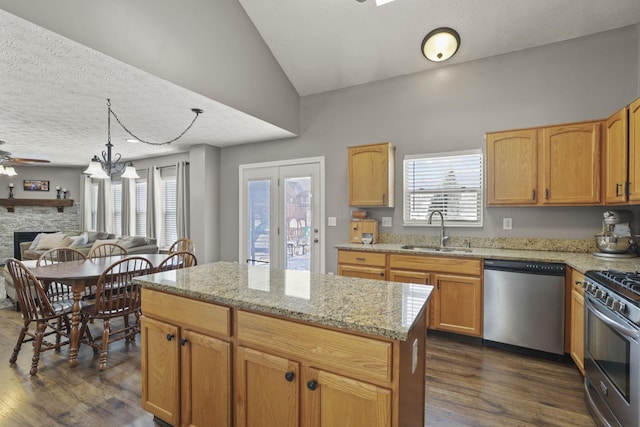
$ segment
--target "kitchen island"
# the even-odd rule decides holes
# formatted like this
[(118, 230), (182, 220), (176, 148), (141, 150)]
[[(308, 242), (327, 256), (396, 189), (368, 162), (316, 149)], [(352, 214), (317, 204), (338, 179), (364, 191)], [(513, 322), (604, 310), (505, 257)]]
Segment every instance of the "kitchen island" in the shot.
[(432, 290), (430, 286), (361, 279), (219, 262), (140, 277), (135, 282), (142, 284), (142, 403), (144, 408), (171, 425), (302, 426), (424, 426), (424, 403), (425, 307)]

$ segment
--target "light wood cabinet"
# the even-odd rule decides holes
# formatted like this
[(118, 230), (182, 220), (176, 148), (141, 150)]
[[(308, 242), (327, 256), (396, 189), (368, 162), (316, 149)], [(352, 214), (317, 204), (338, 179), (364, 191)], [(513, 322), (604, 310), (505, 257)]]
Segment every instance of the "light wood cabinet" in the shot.
[(571, 278), (571, 308), (570, 306), (571, 320), (570, 347), (570, 355), (583, 375), (585, 374), (584, 365), (584, 322), (585, 318), (584, 309), (584, 293), (582, 285), (585, 277), (579, 272), (572, 269)]
[(596, 205), (601, 203), (600, 164), (601, 160), (602, 120), (561, 125), (492, 133), (486, 134), (487, 152), (487, 205)]
[(542, 199), (542, 204), (578, 204), (587, 205), (600, 203), (600, 169), (601, 133), (602, 121), (597, 121), (542, 128), (542, 160), (543, 164), (542, 187), (545, 193)]
[(640, 202), (640, 98), (630, 104), (629, 109), (629, 192), (628, 197), (630, 202), (635, 203)]
[(537, 129), (519, 130), (486, 134), (487, 178), (487, 205), (501, 205), (505, 204), (532, 205), (537, 204), (538, 188), (538, 160), (539, 142)]
[(142, 299), (141, 348), (142, 407), (173, 426), (231, 426), (231, 344), (223, 339), (230, 336), (230, 313), (229, 308), (143, 289)]
[(348, 169), (349, 205), (360, 207), (394, 207), (394, 177), (395, 147), (387, 142), (360, 146), (348, 147)]
[(603, 182), (604, 200), (606, 205), (625, 203), (627, 202), (628, 183), (629, 161), (628, 156), (629, 152), (628, 137), (628, 108), (626, 107), (615, 113), (606, 120), (605, 125), (604, 160), (604, 177)]
[(464, 258), (435, 257), (416, 255), (389, 254), (389, 280), (405, 282), (420, 283), (424, 280), (433, 285), (434, 289), (429, 304), (429, 316), (428, 327), (435, 329), (478, 337), (482, 335), (482, 295), (481, 264), (480, 259)]
[(273, 426), (275, 420), (286, 420), (277, 425), (290, 426), (332, 427), (339, 425), (355, 425), (385, 427), (424, 425), (424, 349), (422, 344), (425, 331), (423, 318), (404, 342), (350, 334), (243, 311), (237, 311), (237, 340), (236, 376), (237, 391), (236, 410), (238, 427)]
[(356, 251), (338, 250), (338, 274), (343, 276), (382, 280), (386, 280), (386, 254), (361, 251)]

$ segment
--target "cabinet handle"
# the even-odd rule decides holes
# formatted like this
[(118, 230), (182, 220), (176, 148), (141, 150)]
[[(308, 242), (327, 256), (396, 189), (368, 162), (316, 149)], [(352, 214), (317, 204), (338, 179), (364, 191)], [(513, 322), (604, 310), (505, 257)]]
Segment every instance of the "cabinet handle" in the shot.
[(357, 257), (356, 260), (358, 261), (362, 261), (362, 262), (366, 261), (366, 258), (361, 257)]
[(535, 201), (536, 201), (536, 191), (534, 188), (532, 191), (532, 200)]
[(312, 391), (313, 391), (317, 388), (318, 384), (317, 381), (313, 380), (311, 380), (307, 382), (307, 388)]
[(619, 188), (622, 187), (622, 184), (620, 184), (616, 183), (616, 197), (619, 197), (620, 196), (619, 192)]
[(545, 196), (546, 200), (549, 200), (549, 189), (547, 189), (549, 188), (545, 189)]
[(286, 381), (291, 382), (294, 380), (295, 376), (294, 372), (293, 372), (290, 371), (285, 373), (285, 377)]
[(383, 272), (381, 272), (380, 275), (382, 277), (384, 277), (385, 273)]
[(167, 334), (166, 337), (167, 341), (171, 341), (174, 337), (174, 334)]
[(182, 339), (180, 339), (180, 345), (183, 346), (187, 344), (188, 340), (184, 338)]

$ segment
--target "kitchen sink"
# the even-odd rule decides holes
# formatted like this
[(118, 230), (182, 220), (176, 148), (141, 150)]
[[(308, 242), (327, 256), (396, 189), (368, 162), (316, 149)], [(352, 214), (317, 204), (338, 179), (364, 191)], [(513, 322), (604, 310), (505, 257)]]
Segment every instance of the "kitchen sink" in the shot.
[(432, 246), (410, 245), (404, 245), (400, 247), (402, 249), (419, 251), (434, 252), (472, 252), (472, 248), (460, 247), (440, 247)]

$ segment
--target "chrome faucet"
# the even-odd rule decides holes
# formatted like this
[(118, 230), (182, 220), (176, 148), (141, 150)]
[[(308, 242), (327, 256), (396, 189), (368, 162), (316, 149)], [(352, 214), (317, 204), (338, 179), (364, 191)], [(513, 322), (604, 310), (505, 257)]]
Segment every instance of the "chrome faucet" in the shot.
[(445, 242), (449, 239), (449, 236), (446, 236), (445, 233), (444, 218), (443, 213), (439, 210), (433, 210), (429, 216), (428, 220), (428, 224), (432, 224), (432, 218), (435, 213), (439, 214), (441, 218), (440, 240), (440, 247), (444, 247), (445, 246)]

